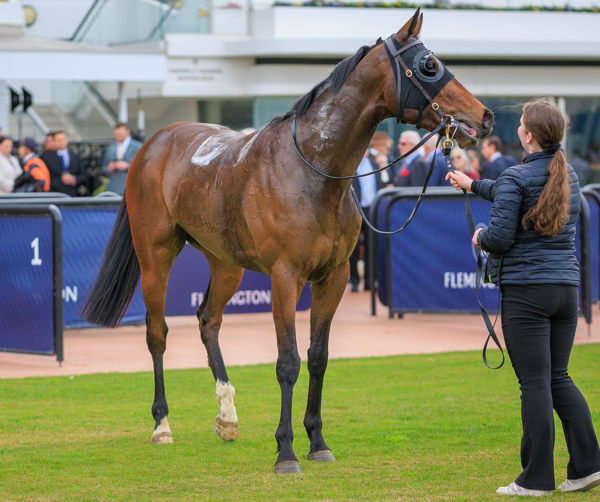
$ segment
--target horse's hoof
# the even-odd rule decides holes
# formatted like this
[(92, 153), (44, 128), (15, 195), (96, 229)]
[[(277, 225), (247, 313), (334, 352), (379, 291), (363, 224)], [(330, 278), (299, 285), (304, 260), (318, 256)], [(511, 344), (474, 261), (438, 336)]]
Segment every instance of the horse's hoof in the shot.
[(238, 423), (225, 421), (217, 417), (215, 422), (214, 429), (215, 433), (222, 439), (226, 441), (232, 441), (236, 440), (239, 435)]
[(154, 444), (168, 444), (173, 443), (173, 440), (171, 432), (161, 431), (163, 432), (155, 432), (152, 436), (151, 443)]
[(318, 462), (327, 462), (336, 460), (331, 451), (329, 450), (320, 450), (322, 451), (317, 451), (309, 453), (307, 457), (308, 460)]
[(298, 461), (296, 460), (285, 460), (287, 461), (276, 462), (274, 472), (277, 474), (288, 474), (301, 473)]

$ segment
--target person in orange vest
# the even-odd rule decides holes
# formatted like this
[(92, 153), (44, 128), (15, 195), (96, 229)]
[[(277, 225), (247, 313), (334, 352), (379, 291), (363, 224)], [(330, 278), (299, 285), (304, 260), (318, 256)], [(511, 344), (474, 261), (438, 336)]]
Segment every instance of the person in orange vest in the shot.
[(48, 192), (50, 189), (50, 176), (49, 171), (46, 165), (37, 155), (37, 143), (32, 137), (26, 137), (19, 143), (18, 150), (18, 154), (23, 165), (23, 173), (15, 180), (14, 187), (14, 192)]

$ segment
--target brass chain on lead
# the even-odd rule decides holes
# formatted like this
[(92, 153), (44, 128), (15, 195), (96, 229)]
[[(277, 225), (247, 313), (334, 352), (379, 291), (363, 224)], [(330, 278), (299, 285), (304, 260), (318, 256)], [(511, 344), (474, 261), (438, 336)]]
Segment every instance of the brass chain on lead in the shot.
[[(442, 144), (444, 155), (447, 156), (453, 148), (454, 147), (454, 143), (451, 136), (450, 135), (450, 130), (453, 122), (453, 118), (450, 119), (452, 120), (447, 121), (446, 124), (446, 129), (445, 138)], [(456, 132), (456, 127), (455, 129), (455, 134)]]

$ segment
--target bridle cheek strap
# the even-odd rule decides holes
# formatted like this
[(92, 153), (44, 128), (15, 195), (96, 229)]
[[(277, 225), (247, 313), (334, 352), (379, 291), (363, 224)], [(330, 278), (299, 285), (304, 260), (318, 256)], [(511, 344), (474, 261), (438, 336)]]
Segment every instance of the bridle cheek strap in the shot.
[(402, 93), (402, 76), (403, 72), (400, 63), (405, 64), (400, 55), (404, 52), (414, 46), (422, 43), (416, 39), (398, 49), (393, 42), (393, 35), (384, 40), (386, 51), (392, 65), (397, 84), (396, 89), (396, 96), (397, 110), (396, 115), (397, 123), (404, 122), (403, 118), (404, 112)]

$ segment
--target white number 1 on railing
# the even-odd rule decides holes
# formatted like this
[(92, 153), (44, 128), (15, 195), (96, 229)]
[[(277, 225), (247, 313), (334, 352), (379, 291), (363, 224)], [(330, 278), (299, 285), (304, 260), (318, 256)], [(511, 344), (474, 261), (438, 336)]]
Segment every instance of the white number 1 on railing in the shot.
[(42, 261), (39, 256), (39, 237), (36, 237), (31, 243), (31, 247), (33, 250), (33, 258), (31, 261), (31, 265), (34, 266), (40, 266), (42, 265)]

